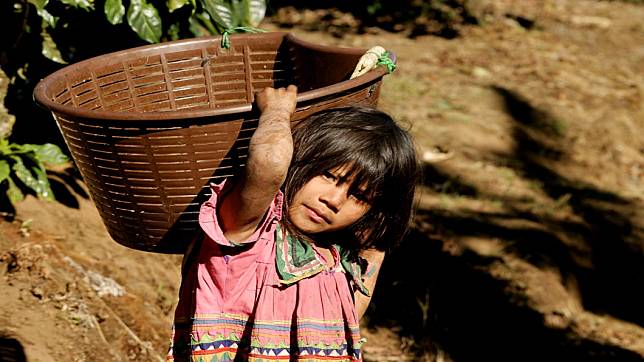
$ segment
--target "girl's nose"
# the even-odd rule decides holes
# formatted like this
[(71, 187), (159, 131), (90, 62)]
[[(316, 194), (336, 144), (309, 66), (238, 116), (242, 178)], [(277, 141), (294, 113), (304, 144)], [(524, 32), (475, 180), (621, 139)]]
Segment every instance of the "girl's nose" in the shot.
[(326, 190), (321, 195), (320, 199), (324, 203), (331, 209), (336, 212), (341, 208), (342, 204), (346, 201), (347, 197), (347, 192), (346, 187), (341, 186), (337, 185), (333, 185)]

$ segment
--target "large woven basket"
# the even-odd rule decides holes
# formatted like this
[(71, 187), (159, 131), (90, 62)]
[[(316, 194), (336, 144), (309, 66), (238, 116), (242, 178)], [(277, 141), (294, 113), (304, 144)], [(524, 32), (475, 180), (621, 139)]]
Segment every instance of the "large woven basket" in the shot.
[(220, 48), (220, 37), (201, 38), (140, 47), (97, 57), (71, 65), (52, 74), (39, 83), (34, 92), (36, 101), (52, 112), (101, 216), (112, 238), (119, 243), (135, 249), (169, 253), (181, 253), (197, 232), (199, 205), (210, 196), (209, 183), (238, 174), (244, 166), (248, 142), (256, 126), (259, 114), (252, 104), (254, 92), (268, 86), (280, 88), (294, 83), (299, 89), (294, 122), (326, 108), (358, 104), (376, 105), (385, 68), (381, 67), (353, 80), (348, 79), (364, 50), (315, 45), (298, 39), (287, 33), (263, 33), (231, 36), (231, 49)]

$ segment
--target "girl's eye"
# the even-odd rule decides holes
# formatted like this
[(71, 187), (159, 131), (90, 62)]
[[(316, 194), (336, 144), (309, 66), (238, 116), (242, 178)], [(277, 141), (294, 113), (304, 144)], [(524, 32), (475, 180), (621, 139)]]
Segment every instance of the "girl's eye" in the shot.
[(362, 192), (352, 192), (351, 195), (352, 196), (357, 200), (362, 203), (369, 203), (370, 201), (366, 194)]
[(323, 173), (322, 171), (322, 176), (327, 179), (332, 181), (336, 181), (337, 179), (337, 177), (332, 173), (328, 171), (324, 171)]

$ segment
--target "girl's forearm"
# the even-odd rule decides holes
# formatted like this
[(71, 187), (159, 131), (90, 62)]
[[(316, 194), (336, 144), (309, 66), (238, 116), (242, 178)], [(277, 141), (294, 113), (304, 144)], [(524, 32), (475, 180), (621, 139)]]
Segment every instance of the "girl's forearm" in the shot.
[(243, 241), (252, 234), (284, 181), (286, 176), (293, 152), (293, 144), (290, 125), (291, 117), (295, 109), (297, 90), (293, 85), (286, 89), (276, 89), (268, 88), (257, 94), (257, 103), (261, 113), (257, 128), (250, 140), (248, 158), (245, 171), (232, 190), (224, 196), (219, 209), (219, 218), (224, 230), (225, 236), (232, 241)]
[(271, 110), (269, 109), (261, 114), (258, 127), (250, 140), (246, 174), (246, 187), (259, 187), (267, 189), (272, 189), (272, 193), (276, 192), (285, 179), (291, 159), (293, 151), (293, 144), (291, 132), (290, 121), (291, 113), (280, 110)]
[(290, 125), (291, 116), (295, 110), (297, 88), (292, 85), (287, 88), (274, 89), (268, 88), (257, 94), (257, 105), (261, 112), (257, 129), (251, 139), (249, 147), (249, 156), (247, 164), (245, 187), (260, 187), (267, 193), (274, 194), (284, 181), (286, 176), (293, 152), (293, 144)]
[(228, 220), (224, 220), (224, 226), (233, 229), (247, 230), (246, 226), (255, 224), (261, 215), (258, 211), (263, 212), (269, 204), (285, 179), (293, 150), (293, 146), (290, 125), (290, 114), (286, 113), (279, 114), (270, 112), (265, 112), (261, 115), (258, 127), (250, 141), (248, 158), (245, 171), (236, 191), (227, 197), (235, 206), (236, 217), (228, 219), (235, 222), (234, 224), (228, 223)]

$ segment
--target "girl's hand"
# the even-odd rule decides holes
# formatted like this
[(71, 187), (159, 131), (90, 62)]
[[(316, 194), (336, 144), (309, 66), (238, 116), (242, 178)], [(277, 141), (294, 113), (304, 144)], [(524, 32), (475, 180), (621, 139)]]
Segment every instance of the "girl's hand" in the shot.
[(261, 91), (257, 93), (256, 98), (257, 105), (263, 116), (268, 115), (280, 117), (286, 117), (289, 119), (295, 110), (297, 91), (297, 87), (293, 85), (289, 85), (288, 88), (280, 88), (276, 89), (272, 88), (265, 88)]

